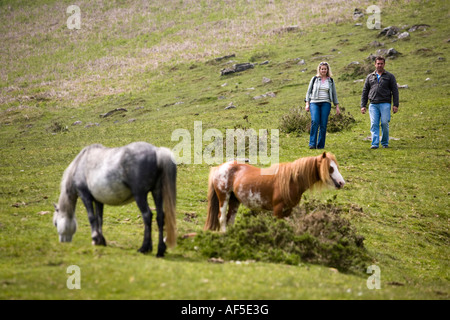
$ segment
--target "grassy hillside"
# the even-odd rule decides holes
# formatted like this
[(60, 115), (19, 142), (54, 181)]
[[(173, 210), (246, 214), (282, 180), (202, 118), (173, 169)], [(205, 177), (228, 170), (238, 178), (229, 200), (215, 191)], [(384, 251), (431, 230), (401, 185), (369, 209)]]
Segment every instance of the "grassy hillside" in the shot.
[[(68, 30), (66, 9), (72, 1), (34, 1), (0, 1), (0, 267), (1, 299), (373, 299), (449, 299), (449, 293), (449, 125), (449, 48), (448, 19), (449, 5), (447, 1), (379, 1), (382, 27), (394, 25), (405, 31), (414, 25), (425, 24), (429, 26), (411, 32), (408, 39), (378, 37), (379, 30), (366, 29), (366, 18), (353, 19), (354, 8), (364, 9), (374, 3), (367, 1), (192, 1), (80, 1), (81, 29)], [(328, 203), (345, 208), (352, 226), (365, 237), (364, 244), (374, 264), (381, 269), (381, 290), (368, 290), (366, 272), (344, 273), (324, 265), (305, 263), (290, 265), (279, 263), (253, 262), (214, 264), (190, 246), (181, 245), (169, 251), (164, 259), (137, 253), (143, 234), (142, 218), (136, 206), (105, 207), (104, 234), (109, 247), (91, 247), (89, 222), (80, 200), (77, 206), (78, 230), (71, 244), (60, 244), (52, 223), (53, 203), (58, 200), (60, 179), (65, 168), (84, 146), (95, 143), (113, 147), (136, 141), (146, 141), (159, 146), (175, 147), (179, 142), (171, 139), (174, 129), (187, 129), (194, 138), (194, 122), (202, 121), (202, 133), (213, 127), (225, 134), (227, 129), (280, 129), (282, 116), (302, 106), (307, 86), (319, 62), (325, 60), (331, 64), (341, 106), (357, 120), (350, 129), (327, 135), (326, 150), (335, 153), (347, 184), (343, 190), (308, 193), (302, 201)], [(390, 149), (369, 150), (369, 116), (358, 113), (363, 79), (371, 67), (366, 58), (378, 50), (390, 48), (401, 53), (397, 58), (387, 60), (386, 69), (395, 74), (399, 84), (409, 86), (400, 90), (400, 112), (392, 116)], [(177, 224), (179, 235), (201, 231), (205, 220), (207, 183), (210, 164), (179, 164), (178, 172)], [(319, 153), (308, 149), (308, 135), (280, 132), (280, 161), (289, 161)], [(67, 268), (77, 264), (81, 270), (81, 290), (67, 290)], [(259, 63), (254, 68), (222, 77), (220, 70), (245, 62)], [(126, 109), (106, 117), (99, 116), (117, 108)], [(253, 98), (272, 91), (276, 97)], [(232, 54), (236, 56), (218, 61), (214, 58)], [(247, 210), (241, 207), (236, 224)], [(231, 102), (237, 108), (224, 110)]]

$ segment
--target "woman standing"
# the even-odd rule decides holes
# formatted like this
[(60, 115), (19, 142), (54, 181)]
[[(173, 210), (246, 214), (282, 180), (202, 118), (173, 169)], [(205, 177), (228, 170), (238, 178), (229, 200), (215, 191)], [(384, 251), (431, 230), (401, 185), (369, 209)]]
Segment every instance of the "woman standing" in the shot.
[[(329, 64), (326, 62), (321, 62), (318, 66), (316, 75), (311, 80), (307, 92), (305, 101), (306, 105), (305, 110), (311, 112), (311, 125), (309, 147), (311, 149), (322, 149), (325, 147), (326, 131), (329, 115), (331, 110), (331, 102), (333, 102), (336, 107), (336, 114), (340, 114), (339, 105), (337, 97), (336, 90)], [(319, 136), (317, 141), (317, 135)]]

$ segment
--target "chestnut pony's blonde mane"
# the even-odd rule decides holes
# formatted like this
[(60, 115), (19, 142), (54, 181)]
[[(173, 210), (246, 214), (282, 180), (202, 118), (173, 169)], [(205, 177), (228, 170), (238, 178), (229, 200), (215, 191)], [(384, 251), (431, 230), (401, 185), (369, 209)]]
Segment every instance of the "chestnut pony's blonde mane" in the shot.
[(302, 192), (314, 186), (319, 188), (332, 183), (329, 170), (331, 161), (334, 161), (338, 165), (335, 157), (332, 153), (324, 153), (316, 157), (308, 157), (302, 158), (290, 163), (282, 163), (278, 164), (278, 169), (276, 173), (278, 186), (284, 202), (293, 206), (297, 204), (292, 200), (290, 187), (291, 181), (295, 183)]

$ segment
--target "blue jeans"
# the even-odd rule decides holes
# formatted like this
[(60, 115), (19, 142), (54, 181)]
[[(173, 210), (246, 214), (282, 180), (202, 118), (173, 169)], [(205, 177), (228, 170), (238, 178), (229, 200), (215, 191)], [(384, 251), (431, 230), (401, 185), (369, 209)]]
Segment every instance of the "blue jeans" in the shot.
[[(311, 121), (311, 125), (309, 146), (315, 148), (322, 149), (325, 147), (326, 131), (328, 120), (329, 115), (331, 110), (331, 103), (325, 102), (319, 103), (310, 103)], [(317, 135), (319, 136), (317, 142)]]
[(381, 143), (384, 146), (388, 146), (389, 142), (389, 124), (391, 115), (390, 111), (391, 107), (390, 103), (386, 103), (372, 104), (372, 102), (369, 106), (369, 112), (371, 124), (371, 130), (370, 128), (372, 139), (372, 146), (378, 147), (380, 142), (380, 121), (381, 123), (382, 134)]

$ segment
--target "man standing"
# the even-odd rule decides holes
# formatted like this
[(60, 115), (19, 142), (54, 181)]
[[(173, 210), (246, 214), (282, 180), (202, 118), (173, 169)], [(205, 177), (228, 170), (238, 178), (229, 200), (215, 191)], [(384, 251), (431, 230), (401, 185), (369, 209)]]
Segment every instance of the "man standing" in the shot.
[(378, 149), (380, 142), (380, 121), (381, 123), (382, 134), (381, 143), (383, 148), (387, 148), (389, 143), (389, 127), (391, 103), (391, 98), (393, 98), (393, 113), (398, 112), (399, 102), (399, 96), (397, 84), (395, 77), (384, 69), (385, 65), (385, 57), (378, 56), (375, 60), (375, 64), (376, 70), (368, 75), (365, 81), (361, 99), (361, 113), (366, 114), (366, 106), (369, 99), (370, 101), (369, 108), (369, 112), (371, 124), (371, 128), (372, 142), (371, 149)]

